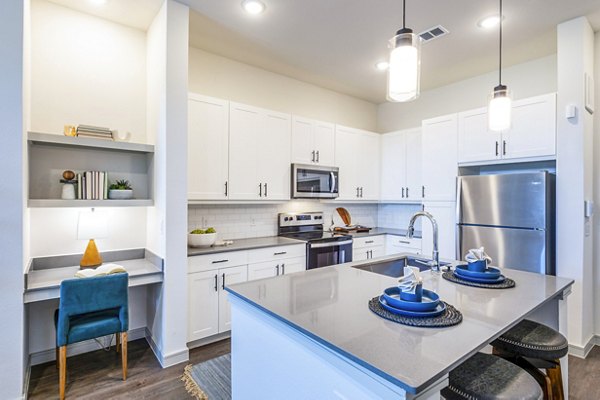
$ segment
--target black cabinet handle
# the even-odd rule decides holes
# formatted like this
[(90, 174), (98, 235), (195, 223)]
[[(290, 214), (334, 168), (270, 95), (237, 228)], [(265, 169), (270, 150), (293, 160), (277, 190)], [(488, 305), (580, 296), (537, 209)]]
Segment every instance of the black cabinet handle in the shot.
[(262, 197), (262, 183), (260, 183), (259, 186), (259, 197)]
[(287, 251), (282, 251), (284, 252), (277, 252), (273, 254), (275, 255), (282, 255), (287, 254)]
[(218, 274), (215, 274), (214, 278), (215, 280), (214, 290), (217, 291), (218, 291)]
[(402, 198), (405, 198), (405, 189), (406, 188), (402, 187)]
[(422, 197), (425, 198), (425, 186), (422, 186)]
[(315, 162), (315, 152), (313, 149), (312, 154), (312, 162)]
[(503, 155), (506, 155), (506, 140), (503, 140)]
[(285, 264), (283, 264), (281, 265), (282, 271), (282, 275), (285, 275)]
[(406, 244), (410, 244), (410, 242), (408, 241), (399, 240), (399, 243)]
[(318, 151), (316, 151), (316, 162), (319, 163), (320, 156), (320, 152)]
[(276, 267), (276, 275), (279, 276), (279, 263)]
[(224, 263), (230, 261), (227, 259), (222, 260), (212, 261), (212, 264)]
[(265, 197), (268, 197), (268, 190), (267, 183), (264, 183), (264, 193)]
[(226, 180), (225, 185), (225, 196), (228, 196), (228, 183)]
[(375, 242), (372, 240), (368, 240), (370, 241), (365, 241), (365, 244), (370, 244)]
[(360, 187), (360, 196), (362, 199), (363, 195), (363, 187)]
[(406, 191), (406, 198), (409, 198), (409, 189), (407, 186)]
[(499, 154), (499, 144), (497, 140), (495, 143), (495, 155), (498, 156)]
[(225, 287), (225, 276), (226, 276), (224, 272), (222, 275), (222, 289), (226, 288)]

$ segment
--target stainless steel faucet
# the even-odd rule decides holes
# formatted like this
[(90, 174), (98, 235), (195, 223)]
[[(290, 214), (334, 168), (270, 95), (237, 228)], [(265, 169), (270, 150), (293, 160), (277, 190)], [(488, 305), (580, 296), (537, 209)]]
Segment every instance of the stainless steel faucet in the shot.
[(427, 217), (431, 222), (433, 230), (433, 245), (432, 260), (429, 265), (431, 266), (431, 270), (435, 272), (440, 272), (439, 256), (438, 243), (438, 228), (437, 223), (433, 216), (429, 213), (425, 211), (419, 211), (412, 216), (409, 223), (407, 234), (407, 238), (412, 238), (414, 234), (414, 224), (416, 220), (420, 217)]

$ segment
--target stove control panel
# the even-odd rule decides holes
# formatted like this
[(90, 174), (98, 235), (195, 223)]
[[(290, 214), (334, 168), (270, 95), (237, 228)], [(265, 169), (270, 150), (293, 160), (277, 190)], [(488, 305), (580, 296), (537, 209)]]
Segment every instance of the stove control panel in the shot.
[(322, 225), (324, 222), (323, 212), (307, 212), (303, 213), (280, 213), (278, 216), (278, 224), (280, 227), (291, 226), (316, 225)]

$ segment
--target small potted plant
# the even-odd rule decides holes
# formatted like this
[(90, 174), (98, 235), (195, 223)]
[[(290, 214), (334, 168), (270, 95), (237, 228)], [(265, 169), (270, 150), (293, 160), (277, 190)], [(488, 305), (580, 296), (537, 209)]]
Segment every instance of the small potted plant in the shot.
[(108, 199), (114, 199), (118, 200), (133, 199), (133, 191), (131, 186), (128, 180), (121, 179), (123, 180), (118, 180), (109, 186)]

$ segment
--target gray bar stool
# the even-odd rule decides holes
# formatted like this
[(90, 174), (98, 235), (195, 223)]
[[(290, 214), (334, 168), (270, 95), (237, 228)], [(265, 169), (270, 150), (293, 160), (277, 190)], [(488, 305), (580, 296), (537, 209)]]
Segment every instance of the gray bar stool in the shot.
[[(555, 330), (540, 323), (528, 320), (523, 320), (491, 344), (494, 348), (494, 354), (512, 362), (526, 370), (537, 380), (544, 392), (544, 399), (563, 400), (564, 396), (560, 359), (568, 354), (568, 341), (564, 336)], [(542, 373), (540, 369), (544, 369), (546, 374)]]
[(443, 398), (449, 400), (541, 400), (544, 394), (537, 382), (525, 371), (514, 364), (494, 355), (481, 353), (477, 353), (449, 373), (449, 385), (440, 392)]

